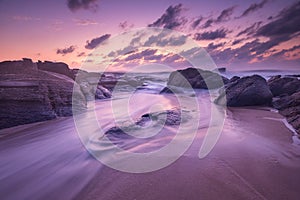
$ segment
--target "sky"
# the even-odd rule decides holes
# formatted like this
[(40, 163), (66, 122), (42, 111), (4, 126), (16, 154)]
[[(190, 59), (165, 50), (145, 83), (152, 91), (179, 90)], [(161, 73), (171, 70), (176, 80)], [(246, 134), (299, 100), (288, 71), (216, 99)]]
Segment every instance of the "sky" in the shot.
[(290, 0), (204, 0), (153, 0), (149, 1), (133, 0), (60, 0), (43, 1), (37, 0), (0, 0), (0, 61), (9, 60), (19, 60), (25, 57), (43, 61), (47, 60), (67, 63), (72, 68), (77, 68), (83, 65), (89, 65), (94, 67), (100, 65), (109, 65), (111, 70), (122, 71), (138, 66), (156, 63), (182, 68), (196, 61), (196, 56), (204, 56), (204, 50), (218, 67), (225, 67), (236, 70), (263, 69), (300, 70), (300, 1)]

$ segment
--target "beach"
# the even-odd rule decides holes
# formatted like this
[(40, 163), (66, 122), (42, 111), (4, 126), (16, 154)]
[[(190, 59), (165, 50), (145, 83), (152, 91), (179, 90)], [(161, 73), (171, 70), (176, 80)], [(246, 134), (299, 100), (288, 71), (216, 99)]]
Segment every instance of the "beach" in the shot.
[[(199, 126), (192, 144), (184, 154), (172, 164), (159, 170), (146, 173), (128, 173), (119, 171), (106, 166), (91, 156), (81, 142), (72, 117), (59, 118), (54, 120), (19, 126), (1, 130), (0, 150), (1, 160), (0, 175), (1, 173), (0, 192), (2, 198), (7, 199), (127, 199), (299, 199), (299, 178), (300, 152), (299, 145), (292, 140), (293, 133), (282, 122), (283, 117), (268, 108), (226, 108), (226, 115), (223, 128), (217, 143), (206, 157), (200, 159), (198, 155), (210, 122), (210, 109), (208, 105), (212, 105), (207, 92), (202, 91), (196, 94), (200, 110)], [(169, 128), (148, 141), (147, 145), (136, 140), (120, 138), (116, 145), (122, 148), (139, 152), (153, 151), (169, 143), (173, 136), (173, 129)], [(133, 99), (144, 106), (132, 110), (133, 119), (148, 111), (154, 103), (163, 102), (171, 107), (176, 106), (175, 97), (169, 94), (163, 95), (139, 92)], [(119, 101), (121, 99), (98, 101), (94, 104), (98, 119), (106, 130), (113, 126), (110, 116), (110, 110), (111, 101)], [(114, 157), (113, 151), (107, 150), (105, 156), (109, 159)], [(91, 115), (84, 113), (88, 126)], [(99, 143), (98, 147), (100, 151), (106, 148)], [(93, 134), (92, 128), (86, 130)], [(170, 153), (169, 157), (175, 156)], [(149, 100), (145, 104), (145, 99)]]

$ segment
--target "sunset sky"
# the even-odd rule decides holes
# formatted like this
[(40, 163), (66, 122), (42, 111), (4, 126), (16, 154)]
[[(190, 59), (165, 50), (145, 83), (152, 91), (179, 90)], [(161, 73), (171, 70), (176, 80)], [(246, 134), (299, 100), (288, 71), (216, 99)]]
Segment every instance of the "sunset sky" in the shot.
[[(53, 0), (49, 1), (31, 0), (0, 0), (0, 24), (1, 28), (0, 35), (0, 61), (9, 60), (18, 60), (24, 57), (31, 58), (35, 61), (40, 60), (60, 61), (65, 62), (72, 67), (78, 67), (84, 62), (95, 62), (95, 60), (87, 60), (87, 56), (92, 54), (96, 49), (108, 44), (111, 39), (117, 37), (123, 32), (148, 27), (154, 27), (165, 28), (177, 31), (195, 41), (199, 46), (204, 47), (218, 66), (233, 69), (264, 69), (268, 68), (279, 69), (300, 69), (300, 2), (293, 0), (208, 0), (188, 0), (184, 1), (174, 0), (153, 0), (149, 1), (133, 0)], [(154, 63), (158, 61), (165, 63), (172, 62), (180, 63), (182, 59), (173, 53), (164, 52), (164, 46), (183, 46), (187, 38), (181, 37), (170, 43), (159, 44), (160, 50), (143, 49), (126, 52), (112, 50), (105, 55), (101, 54), (100, 56), (118, 58), (119, 65), (129, 64), (133, 65), (140, 64)], [(128, 38), (128, 46), (133, 38)], [(125, 49), (126, 45), (119, 48)]]

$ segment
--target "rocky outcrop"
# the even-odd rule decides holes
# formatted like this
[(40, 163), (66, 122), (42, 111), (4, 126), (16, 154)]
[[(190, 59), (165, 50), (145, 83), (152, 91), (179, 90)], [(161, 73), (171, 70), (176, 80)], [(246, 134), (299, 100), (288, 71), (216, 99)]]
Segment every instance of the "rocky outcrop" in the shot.
[(52, 72), (53, 72), (64, 75), (74, 80), (75, 78), (75, 76), (72, 70), (70, 70), (67, 64), (60, 62), (54, 62), (46, 61), (44, 62), (38, 61), (37, 64), (38, 69), (41, 70)]
[(272, 77), (268, 80), (268, 84), (274, 96), (275, 96), (272, 103), (273, 107), (277, 109), (281, 115), (283, 115), (299, 134), (300, 134), (300, 79), (299, 81), (297, 77), (289, 76), (291, 77), (283, 77), (280, 75)]
[(110, 91), (104, 87), (100, 85), (94, 84), (95, 85), (90, 84), (87, 82), (82, 82), (80, 83), (79, 83), (81, 90), (85, 96), (87, 101), (89, 101), (97, 99), (103, 99), (110, 98), (112, 95)]
[(201, 89), (214, 89), (222, 87), (224, 84), (228, 83), (229, 80), (226, 78), (217, 73), (210, 71), (200, 69), (196, 68), (186, 68), (188, 69), (179, 70), (172, 72), (169, 77), (167, 84), (167, 87), (163, 89), (160, 93), (171, 93), (171, 91), (176, 91), (176, 87), (188, 88)]
[(150, 124), (148, 123), (153, 123), (152, 127), (153, 126), (160, 125), (171, 126), (175, 126), (179, 125), (182, 121), (181, 111), (177, 109), (170, 109), (172, 110), (167, 110), (160, 112), (147, 113), (141, 116), (142, 117), (135, 122), (126, 126), (120, 127), (113, 127), (111, 128), (107, 131), (104, 133), (106, 134), (118, 137), (118, 138), (122, 137), (124, 139), (128, 138), (132, 138), (134, 137), (128, 134), (126, 134), (131, 132), (147, 126)]
[(35, 70), (37, 70), (37, 66), (35, 62), (34, 64), (31, 59), (25, 58), (22, 59), (24, 60), (16, 61), (8, 61), (0, 62), (0, 74), (18, 74), (23, 73), (28, 70), (30, 71)]
[[(53, 119), (59, 116), (71, 116), (75, 112), (80, 112), (86, 109), (86, 100), (78, 85), (73, 80), (66, 76), (46, 71), (38, 70), (35, 63), (28, 59), (21, 61), (0, 62), (0, 110), (0, 128), (5, 128), (18, 125)], [(74, 94), (73, 91), (73, 86), (74, 88)]]
[(281, 75), (280, 75), (272, 77), (268, 80), (268, 84), (270, 88), (270, 89), (274, 96), (277, 96), (290, 95), (296, 92), (300, 91), (300, 80), (294, 77), (281, 77)]
[(296, 93), (282, 97), (276, 98), (274, 98), (273, 105), (273, 107), (279, 110), (279, 113), (283, 115), (287, 120), (294, 128), (298, 133), (299, 135), (300, 133), (300, 92), (296, 92)]
[(262, 77), (258, 75), (252, 75), (254, 76), (249, 76), (241, 78), (234, 78), (237, 79), (227, 84), (220, 92), (220, 96), (214, 102), (221, 105), (225, 105), (232, 107), (251, 106), (266, 105), (270, 105), (272, 101), (273, 96), (267, 84), (266, 80)]
[(170, 86), (187, 87), (192, 86), (192, 88), (207, 89), (211, 89), (218, 88), (222, 86), (228, 82), (227, 78), (223, 77), (217, 73), (211, 72), (212, 71), (203, 70), (195, 68), (189, 68), (182, 70), (178, 70), (170, 74), (169, 79), (167, 85)]

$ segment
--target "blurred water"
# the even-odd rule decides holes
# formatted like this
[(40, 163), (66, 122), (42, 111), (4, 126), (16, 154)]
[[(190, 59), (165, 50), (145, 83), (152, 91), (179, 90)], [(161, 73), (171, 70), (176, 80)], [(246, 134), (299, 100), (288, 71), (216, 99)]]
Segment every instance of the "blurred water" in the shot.
[[(70, 199), (76, 196), (93, 178), (98, 171), (105, 167), (92, 157), (81, 143), (73, 118), (69, 117), (43, 122), (0, 130), (0, 199)], [(88, 149), (101, 153), (109, 159), (113, 156), (111, 150), (111, 144), (107, 145), (98, 138), (103, 137), (104, 132), (115, 126), (125, 126), (133, 123), (146, 113), (157, 112), (178, 108), (182, 110), (182, 120), (184, 124), (198, 123), (197, 137), (203, 139), (209, 126), (215, 126), (211, 122), (211, 111), (212, 101), (208, 92), (200, 89), (196, 93), (187, 90), (181, 97), (175, 96), (171, 94), (159, 95), (159, 91), (165, 86), (168, 74), (147, 76), (143, 74), (139, 74), (145, 83), (142, 87), (116, 91), (112, 99), (94, 102), (90, 102), (88, 111), (80, 115), (82, 122), (78, 128), (86, 132), (81, 134), (81, 139), (88, 138)], [(141, 135), (151, 134), (156, 131), (159, 133), (146, 139), (125, 139), (121, 136), (111, 137), (112, 141), (121, 148), (134, 152), (150, 152), (161, 148), (167, 144), (173, 139), (177, 132), (177, 126), (162, 127), (158, 130), (154, 123), (140, 130)], [(235, 127), (239, 127), (239, 121), (231, 118), (225, 126), (225, 130), (231, 130)], [(195, 97), (199, 107), (191, 107), (189, 103)], [(96, 115), (97, 124), (92, 123)], [(185, 104), (180, 105), (178, 98)], [(227, 72), (228, 77), (232, 75)], [(136, 77), (137, 73), (131, 76)], [(181, 139), (189, 136), (185, 135)], [(197, 146), (197, 151), (201, 148)]]

